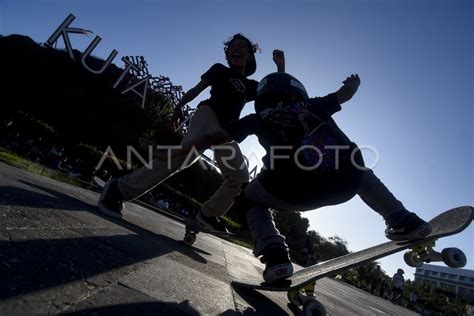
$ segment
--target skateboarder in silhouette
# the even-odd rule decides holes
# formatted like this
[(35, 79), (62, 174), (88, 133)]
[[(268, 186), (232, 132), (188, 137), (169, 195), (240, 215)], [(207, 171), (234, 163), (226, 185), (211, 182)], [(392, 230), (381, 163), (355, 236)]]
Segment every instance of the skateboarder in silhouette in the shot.
[(374, 294), (377, 288), (381, 281), (382, 277), (382, 273), (380, 265), (377, 265), (370, 273), (369, 277), (371, 286), (370, 289), (370, 293), (373, 294)]
[[(366, 168), (359, 148), (342, 131), (330, 116), (341, 109), (341, 104), (349, 101), (356, 92), (360, 84), (359, 75), (352, 75), (347, 78), (340, 89), (324, 97), (309, 98), (305, 88), (301, 82), (287, 73), (272, 73), (263, 78), (258, 85), (255, 103), (255, 113), (227, 125), (221, 130), (203, 136), (193, 144), (206, 148), (211, 144), (215, 145), (233, 140), (241, 142), (249, 135), (255, 134), (268, 154), (263, 159), (264, 167), (257, 177), (250, 182), (236, 200), (236, 209), (246, 213), (244, 217), (254, 240), (254, 256), (261, 256), (261, 261), (267, 265), (263, 273), (264, 280), (269, 283), (292, 276), (293, 270), (285, 240), (276, 228), (269, 208), (281, 211), (305, 211), (346, 202), (357, 194), (369, 206), (383, 217), (387, 225), (385, 232), (386, 237), (392, 240), (408, 240), (422, 238), (431, 232), (431, 226), (414, 213), (407, 210), (375, 175), (372, 170)], [(182, 155), (190, 149), (184, 148), (174, 155)]]
[(405, 281), (403, 276), (404, 272), (404, 270), (402, 269), (398, 269), (396, 273), (393, 275), (392, 282), (392, 293), (393, 297), (392, 298), (392, 302), (399, 302), (400, 299), (403, 295), (403, 289), (404, 283)]
[[(217, 62), (202, 75), (200, 81), (184, 95), (177, 106), (176, 113), (180, 112), (181, 108), (193, 100), (207, 88), (211, 87), (210, 98), (200, 103), (192, 119), (187, 133), (182, 141), (182, 145), (191, 146), (197, 138), (204, 134), (218, 130), (230, 121), (237, 120), (245, 103), (254, 100), (258, 82), (247, 78), (255, 72), (256, 68), (255, 53), (259, 47), (241, 34), (235, 34), (225, 45), (224, 49), (229, 68)], [(114, 179), (106, 183), (98, 203), (98, 209), (106, 215), (118, 218), (122, 217), (123, 202), (135, 199), (149, 191), (175, 173), (191, 165), (206, 148), (201, 148), (192, 159), (181, 157), (176, 157), (170, 162), (160, 159), (154, 159), (152, 169), (144, 167), (130, 174), (118, 179)], [(196, 215), (196, 221), (205, 228), (216, 231), (226, 231), (225, 226), (218, 220), (218, 216), (223, 215), (231, 205), (235, 197), (240, 193), (242, 183), (249, 181), (249, 174), (242, 154), (236, 142), (230, 140), (225, 145), (214, 150), (214, 156), (224, 179), (221, 186), (203, 205)], [(274, 57), (278, 71), (284, 71), (284, 59)]]

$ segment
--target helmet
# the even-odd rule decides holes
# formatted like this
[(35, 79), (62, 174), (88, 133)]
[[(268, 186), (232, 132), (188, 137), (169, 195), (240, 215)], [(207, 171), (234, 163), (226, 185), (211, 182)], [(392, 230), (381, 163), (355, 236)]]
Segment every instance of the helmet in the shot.
[(286, 73), (279, 72), (275, 72), (264, 77), (260, 82), (257, 87), (255, 102), (255, 109), (257, 113), (267, 108), (275, 108), (279, 103), (287, 104), (302, 101), (308, 98), (308, 95), (304, 86), (298, 79)]
[(399, 274), (404, 274), (404, 270), (402, 269), (398, 269), (397, 272)]

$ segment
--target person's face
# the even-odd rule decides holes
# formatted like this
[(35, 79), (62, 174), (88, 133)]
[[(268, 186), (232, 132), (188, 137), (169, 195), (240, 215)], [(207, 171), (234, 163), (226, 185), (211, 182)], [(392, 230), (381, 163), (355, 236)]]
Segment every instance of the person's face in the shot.
[(248, 44), (245, 40), (241, 39), (236, 39), (231, 42), (228, 48), (227, 55), (226, 57), (230, 67), (240, 68), (241, 69), (245, 69), (247, 63), (250, 57), (249, 49)]

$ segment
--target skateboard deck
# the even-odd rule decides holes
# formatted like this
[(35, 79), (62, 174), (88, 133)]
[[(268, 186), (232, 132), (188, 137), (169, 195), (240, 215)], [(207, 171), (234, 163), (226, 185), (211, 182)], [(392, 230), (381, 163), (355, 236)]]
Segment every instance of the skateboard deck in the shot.
[(217, 231), (208, 229), (202, 226), (197, 222), (193, 219), (187, 218), (183, 218), (183, 220), (185, 224), (185, 235), (183, 241), (186, 245), (191, 245), (195, 242), (197, 234), (201, 233), (199, 232), (204, 232), (210, 234), (220, 237), (225, 237), (234, 235), (233, 233), (227, 232)]
[[(179, 218), (184, 222), (185, 226), (186, 233), (185, 235), (184, 242), (189, 245), (193, 244), (196, 239), (196, 235), (201, 232), (203, 232), (211, 234), (222, 237), (231, 236), (235, 234), (229, 232), (227, 233), (219, 231), (210, 230), (205, 228), (198, 224), (195, 220), (175, 214), (172, 214)], [(107, 182), (96, 176), (94, 176), (93, 179), (94, 182), (98, 187), (103, 188)]]
[(185, 226), (186, 232), (192, 232), (196, 234), (200, 233), (198, 232), (203, 232), (219, 236), (228, 236), (233, 235), (232, 233), (213, 230), (208, 229), (202, 226), (196, 221), (192, 219), (188, 218), (183, 218), (184, 223), (185, 221)]
[(404, 242), (391, 241), (366, 249), (314, 265), (295, 272), (292, 277), (276, 284), (270, 284), (263, 281), (263, 279), (257, 280), (234, 279), (231, 283), (232, 285), (242, 287), (270, 291), (287, 291), (300, 289), (305, 286), (319, 279), (351, 268), (395, 253), (407, 249), (428, 244), (439, 238), (456, 234), (462, 231), (469, 226), (473, 219), (474, 208), (470, 206), (464, 206), (451, 209), (437, 216), (430, 221), (433, 229), (432, 233), (425, 238), (416, 241)]

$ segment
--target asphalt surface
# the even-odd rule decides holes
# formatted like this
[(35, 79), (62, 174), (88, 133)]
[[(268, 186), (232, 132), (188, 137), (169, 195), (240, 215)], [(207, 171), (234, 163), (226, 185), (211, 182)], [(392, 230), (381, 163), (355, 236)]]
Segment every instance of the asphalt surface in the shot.
[[(0, 161), (0, 315), (64, 314), (69, 315), (286, 315), (301, 315), (301, 309), (289, 305), (285, 293), (257, 291), (231, 287), (230, 282), (233, 277), (256, 277), (261, 275), (263, 265), (247, 249), (211, 235), (200, 233), (193, 247), (182, 244), (184, 225), (177, 220), (135, 204), (127, 203), (123, 220), (109, 219), (96, 211), (97, 193), (79, 188), (8, 166)], [(318, 282), (316, 296), (331, 315), (416, 315), (406, 309), (335, 280), (325, 278)]]

